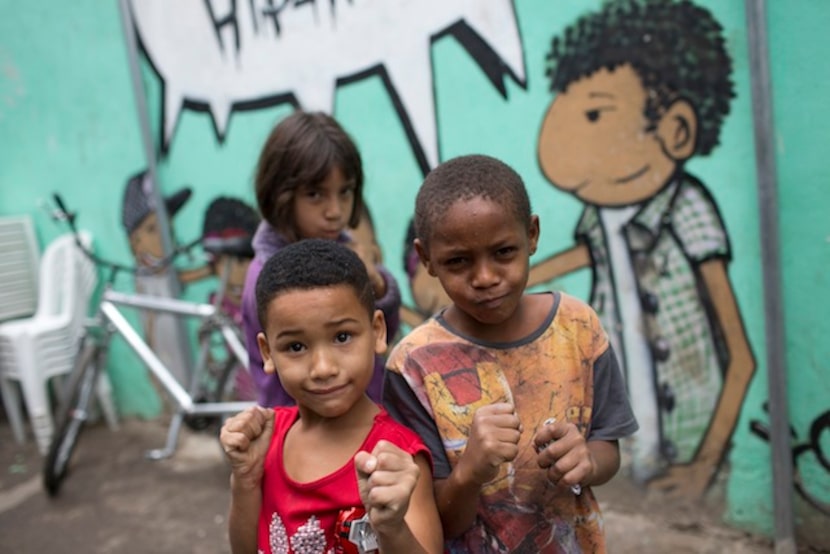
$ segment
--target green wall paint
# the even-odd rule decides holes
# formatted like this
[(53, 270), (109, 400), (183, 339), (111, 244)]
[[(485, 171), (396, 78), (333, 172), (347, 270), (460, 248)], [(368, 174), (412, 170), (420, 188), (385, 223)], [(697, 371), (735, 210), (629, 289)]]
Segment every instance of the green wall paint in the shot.
[[(827, 30), (830, 26), (830, 4), (817, 0), (799, 3), (799, 10), (793, 10), (782, 2), (768, 2), (768, 28), (774, 117), (779, 209), (786, 356), (790, 421), (798, 441), (807, 441), (809, 427), (821, 416), (830, 417), (830, 345), (826, 338), (830, 328), (824, 315), (830, 310), (830, 229), (826, 215), (830, 200), (830, 166), (827, 159), (827, 145), (830, 141), (830, 119), (826, 102), (830, 89), (830, 60), (827, 55)], [(827, 466), (830, 455), (830, 428), (825, 428), (816, 439), (824, 457), (824, 466), (813, 451), (799, 457), (797, 467), (809, 493), (830, 512), (830, 473)], [(797, 526), (803, 536), (822, 536), (824, 547), (830, 547), (830, 532), (827, 528), (827, 513), (820, 515), (797, 494), (794, 500)]]
[[(33, 214), (42, 246), (64, 231), (45, 214), (42, 205), (56, 189), (80, 212), (80, 226), (93, 232), (99, 254), (124, 262), (132, 261), (119, 218), (125, 179), (145, 165), (117, 3), (79, 0), (70, 4), (36, 1), (23, 4), (0, 0), (6, 17), (0, 20), (0, 153), (0, 215)], [(830, 135), (825, 99), (830, 90), (830, 67), (825, 30), (830, 26), (830, 4), (817, 0), (804, 2), (798, 12), (783, 0), (768, 0), (774, 96), (791, 422), (801, 438), (813, 420), (829, 409), (828, 333), (830, 238), (824, 213), (830, 203), (826, 149)], [(505, 159), (524, 176), (543, 230), (537, 260), (570, 244), (581, 206), (574, 198), (549, 186), (536, 161), (536, 140), (541, 120), (552, 97), (543, 69), (551, 38), (586, 10), (599, 6), (598, 0), (516, 0), (516, 12), (524, 46), (527, 79), (526, 88), (506, 77), (506, 99), (497, 92), (465, 50), (450, 36), (434, 41), (432, 53), (440, 159), (478, 151)], [(691, 160), (688, 168), (708, 185), (721, 209), (735, 254), (729, 270), (758, 367), (745, 402), (728, 459), (730, 471), (725, 490), (729, 522), (756, 531), (771, 531), (769, 445), (748, 430), (751, 420), (767, 421), (762, 405), (767, 400), (762, 275), (744, 1), (698, 0), (723, 24), (733, 62), (736, 93), (718, 145), (710, 157)], [(165, 195), (189, 184), (195, 193), (172, 223), (179, 240), (188, 241), (200, 232), (204, 207), (218, 194), (232, 194), (253, 203), (252, 179), (259, 148), (274, 123), (291, 110), (286, 103), (259, 111), (232, 112), (224, 141), (218, 142), (208, 113), (182, 110), (168, 153), (158, 161), (159, 182)], [(401, 261), (406, 225), (422, 175), (388, 95), (377, 76), (338, 87), (334, 113), (355, 138), (365, 159), (368, 203), (373, 212), (386, 263), (397, 277), (408, 305), (411, 299)], [(155, 417), (162, 406), (146, 376), (123, 345), (116, 343), (110, 368), (119, 408), (127, 416)], [(160, 82), (148, 63), (142, 62), (142, 79), (152, 117), (155, 140), (159, 137)], [(830, 477), (814, 458), (800, 467), (814, 494), (830, 503)], [(554, 282), (555, 286), (584, 299), (589, 293), (590, 273), (581, 271)], [(214, 283), (206, 282), (187, 287), (186, 297), (204, 300)], [(117, 288), (131, 290), (130, 277), (121, 276)], [(824, 453), (830, 452), (830, 435), (824, 433)], [(809, 516), (813, 512), (797, 501), (797, 507)]]
[[(82, 1), (70, 4), (39, 1), (21, 5), (3, 0), (4, 16), (0, 22), (0, 99), (0, 151), (0, 215), (28, 213), (34, 216), (39, 242), (44, 245), (66, 229), (51, 220), (42, 208), (44, 202), (49, 202), (53, 191), (60, 191), (69, 204), (80, 212), (79, 225), (92, 233), (97, 251), (122, 262), (129, 262), (130, 256), (120, 223), (121, 197), (126, 176), (144, 164), (139, 131), (126, 61), (126, 50), (116, 2)], [(145, 375), (128, 369), (136, 365), (119, 361), (131, 359), (122, 343), (113, 345), (112, 370), (117, 404), (123, 412), (149, 415), (158, 414), (159, 404)]]

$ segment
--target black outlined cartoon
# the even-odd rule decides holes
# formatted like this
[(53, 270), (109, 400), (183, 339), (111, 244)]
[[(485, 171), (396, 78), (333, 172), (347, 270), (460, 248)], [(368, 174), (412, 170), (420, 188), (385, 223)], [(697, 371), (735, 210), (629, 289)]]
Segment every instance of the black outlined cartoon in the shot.
[(680, 496), (700, 497), (711, 482), (729, 446), (755, 365), (727, 269), (732, 254), (728, 236), (716, 203), (705, 185), (686, 171), (685, 164), (691, 157), (708, 155), (718, 144), (720, 129), (734, 95), (729, 56), (725, 48), (720, 25), (709, 11), (684, 0), (627, 0), (605, 4), (600, 11), (583, 16), (552, 41), (548, 73), (555, 96), (542, 122), (538, 143), (539, 162), (545, 176), (557, 188), (575, 195), (586, 205), (575, 231), (575, 245), (538, 263), (531, 271), (530, 285), (542, 283), (585, 266), (593, 270), (591, 302), (602, 318), (623, 365), (641, 431), (625, 445), (633, 477)]

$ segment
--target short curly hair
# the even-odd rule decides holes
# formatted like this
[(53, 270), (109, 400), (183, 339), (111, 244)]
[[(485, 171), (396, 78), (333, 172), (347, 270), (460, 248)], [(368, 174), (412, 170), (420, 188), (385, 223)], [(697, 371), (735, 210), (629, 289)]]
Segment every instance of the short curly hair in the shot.
[(347, 247), (335, 241), (320, 239), (305, 239), (290, 244), (281, 249), (268, 259), (258, 277), (255, 289), (258, 319), (262, 329), (266, 329), (266, 317), (270, 302), (279, 295), (294, 290), (310, 290), (345, 285), (351, 288), (371, 318), (375, 310), (375, 299), (373, 289), (365, 266), (357, 254)]
[(680, 97), (686, 100), (697, 110), (699, 124), (699, 134), (696, 147), (696, 154), (707, 155), (718, 145), (721, 126), (730, 109), (730, 100), (736, 96), (731, 78), (732, 62), (725, 46), (722, 27), (709, 11), (686, 0), (617, 0), (605, 3), (600, 11), (584, 15), (564, 31), (563, 35), (552, 39), (546, 74), (550, 79), (551, 92), (564, 92), (570, 84), (603, 68), (610, 70), (628, 64), (635, 70), (648, 94), (644, 113), (652, 129), (665, 109)]
[(531, 222), (531, 206), (523, 180), (517, 172), (502, 161), (486, 155), (467, 155), (454, 158), (444, 162), (428, 173), (418, 193), (416, 200), (414, 220), (415, 234), (422, 243), (427, 244), (436, 223), (456, 201), (482, 197), (496, 202), (512, 212), (518, 222)]

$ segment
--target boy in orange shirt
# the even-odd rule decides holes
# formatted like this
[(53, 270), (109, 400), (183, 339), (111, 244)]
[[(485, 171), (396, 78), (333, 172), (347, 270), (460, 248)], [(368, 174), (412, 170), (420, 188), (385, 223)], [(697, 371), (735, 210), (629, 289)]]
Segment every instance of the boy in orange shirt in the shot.
[(595, 313), (587, 304), (560, 292), (525, 294), (530, 256), (535, 252), (539, 233), (539, 217), (532, 214), (525, 186), (517, 173), (500, 161), (484, 156), (464, 156), (443, 163), (427, 175), (416, 199), (416, 250), (429, 273), (438, 278), (453, 303), (410, 333), (390, 353), (384, 387), (385, 406), (393, 416), (416, 430), (431, 450), (434, 461), (435, 493), (449, 552), (605, 552), (600, 509), (590, 487), (608, 481), (619, 469), (618, 439), (637, 430), (616, 359)]

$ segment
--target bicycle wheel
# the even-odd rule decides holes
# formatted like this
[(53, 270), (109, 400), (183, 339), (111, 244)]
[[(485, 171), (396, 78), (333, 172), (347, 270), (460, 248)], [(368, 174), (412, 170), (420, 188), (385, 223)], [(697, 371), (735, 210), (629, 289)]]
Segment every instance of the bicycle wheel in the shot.
[(49, 496), (56, 496), (67, 473), (68, 467), (79, 436), (88, 418), (89, 408), (103, 357), (103, 349), (98, 342), (85, 336), (79, 348), (72, 372), (64, 390), (57, 416), (58, 423), (43, 467), (43, 478), (44, 486)]
[[(195, 369), (192, 377), (193, 381), (190, 393), (196, 403), (208, 403), (221, 402), (227, 399), (230, 379), (236, 367), (236, 360), (228, 353), (217, 322), (211, 320), (203, 323), (198, 332), (199, 346), (199, 354)], [(184, 417), (184, 422), (191, 430), (202, 431), (222, 423), (222, 418), (218, 415), (195, 415), (191, 414)]]

